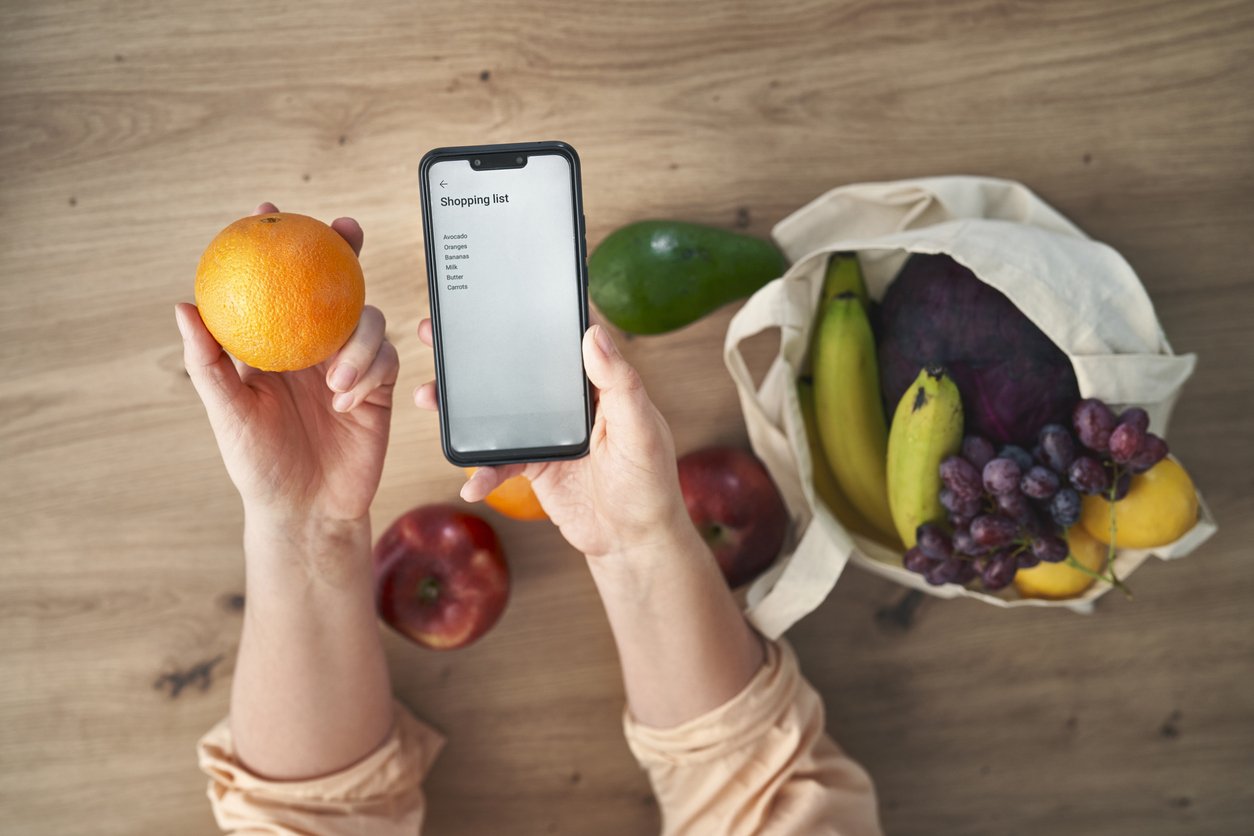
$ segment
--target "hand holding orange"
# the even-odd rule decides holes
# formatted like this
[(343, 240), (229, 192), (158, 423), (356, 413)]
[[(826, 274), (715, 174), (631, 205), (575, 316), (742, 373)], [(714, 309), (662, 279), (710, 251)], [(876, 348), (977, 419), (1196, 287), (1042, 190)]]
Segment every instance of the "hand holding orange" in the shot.
[[(393, 392), (399, 367), (397, 352), (386, 337), (386, 320), (379, 309), (357, 302), (358, 320), (342, 327), (348, 338), (325, 338), (330, 354), (318, 361), (321, 350), (299, 362), (279, 364), (242, 350), (228, 332), (255, 317), (249, 305), (303, 305), (307, 317), (328, 306), (325, 297), (307, 302), (264, 292), (272, 276), (265, 272), (269, 263), (290, 279), (304, 273), (304, 291), (293, 281), (286, 286), (289, 293), (320, 293), (319, 285), (333, 283), (299, 262), (287, 245), (301, 241), (300, 225), (312, 229), (306, 251), (317, 261), (321, 252), (343, 265), (350, 279), (361, 276), (354, 260), (363, 243), (363, 230), (352, 217), (337, 218), (329, 228), (302, 216), (280, 214), (273, 204), (263, 203), (253, 217), (234, 224), (208, 247), (198, 279), (197, 295), (205, 309), (184, 302), (174, 306), (187, 373), (203, 403), (229, 474), (241, 494), (247, 516), (285, 524), (318, 521), (340, 524), (361, 520), (367, 513), (378, 486), (389, 433)], [(326, 323), (315, 321), (301, 324), (291, 336), (278, 326), (267, 334), (274, 357)], [(285, 219), (256, 227), (260, 240), (249, 240), (247, 228), (268, 218)], [(252, 272), (237, 278), (228, 269), (233, 260)], [(317, 361), (313, 367), (279, 372), (258, 369), (291, 367)], [(239, 355), (231, 358), (218, 339)], [(266, 227), (282, 228), (288, 232), (265, 232)], [(243, 287), (240, 296), (231, 292), (232, 285)], [(214, 323), (217, 338), (205, 323)]]
[(335, 229), (313, 218), (295, 213), (274, 212), (242, 218), (227, 226), (211, 242), (200, 259), (195, 286), (196, 305), (208, 330), (229, 354), (252, 367), (266, 371), (293, 371), (313, 366), (334, 354), (350, 338), (362, 313), (365, 298), (364, 277), (354, 250)]

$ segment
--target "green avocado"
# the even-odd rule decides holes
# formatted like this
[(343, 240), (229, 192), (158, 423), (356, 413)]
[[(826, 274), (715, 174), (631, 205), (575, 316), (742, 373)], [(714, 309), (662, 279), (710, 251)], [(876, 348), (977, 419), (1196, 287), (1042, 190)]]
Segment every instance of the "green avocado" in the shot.
[(686, 222), (654, 220), (637, 222), (616, 230), (603, 240), (588, 260), (590, 295), (598, 310), (616, 327), (634, 334), (657, 334), (683, 327), (729, 302), (746, 297), (786, 271), (787, 261), (777, 248), (765, 240)]

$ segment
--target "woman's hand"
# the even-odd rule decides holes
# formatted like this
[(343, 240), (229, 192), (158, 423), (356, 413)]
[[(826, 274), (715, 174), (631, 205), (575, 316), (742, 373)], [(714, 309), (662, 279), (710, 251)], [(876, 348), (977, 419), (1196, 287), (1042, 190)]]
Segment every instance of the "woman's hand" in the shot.
[[(190, 377), (206, 409), (228, 473), (239, 492), (252, 522), (332, 525), (365, 519), (379, 482), (389, 432), (393, 389), (398, 373), (398, 353), (385, 337), (385, 320), (379, 309), (367, 305), (353, 334), (337, 354), (315, 367), (295, 372), (274, 373), (256, 370), (230, 357), (207, 330), (194, 304), (177, 304), (175, 317), (184, 342), (184, 361)], [(331, 225), (359, 254), (364, 237), (360, 226), (352, 218), (339, 218)], [(260, 205), (254, 215), (279, 211), (270, 203)]]
[[(680, 492), (674, 446), (668, 426), (647, 395), (637, 372), (626, 362), (603, 327), (595, 324), (583, 337), (583, 356), (588, 378), (598, 388), (599, 400), (588, 456), (578, 460), (482, 468), (461, 488), (463, 499), (479, 501), (506, 478), (521, 473), (529, 477), (540, 502), (568, 542), (588, 556), (591, 575), (601, 597), (618, 648), (630, 711), (638, 721), (654, 727), (672, 727), (708, 712), (740, 692), (762, 664), (763, 647), (738, 608), (712, 556), (688, 518)], [(415, 402), (425, 409), (436, 409), (435, 385), (428, 383), (415, 390)], [(431, 323), (425, 319), (418, 328), (421, 341), (432, 345)]]
[[(648, 396), (637, 372), (620, 354), (606, 329), (596, 324), (583, 335), (583, 358), (588, 377), (599, 392), (598, 408), (591, 435), (589, 456), (576, 460), (479, 468), (463, 487), (460, 494), (468, 501), (479, 501), (504, 480), (520, 473), (528, 476), (545, 511), (571, 545), (591, 558), (649, 549), (673, 542), (677, 534), (691, 528), (680, 494), (674, 445), (668, 426)], [(435, 383), (426, 383), (414, 392), (416, 405), (429, 410), (437, 409)], [(417, 331), (422, 342), (432, 346), (431, 321), (424, 318)]]

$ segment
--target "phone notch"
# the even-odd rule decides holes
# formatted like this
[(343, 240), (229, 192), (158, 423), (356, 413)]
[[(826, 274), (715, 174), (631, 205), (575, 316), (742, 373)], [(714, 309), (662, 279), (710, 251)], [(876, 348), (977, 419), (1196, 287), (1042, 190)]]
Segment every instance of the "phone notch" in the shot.
[(478, 171), (483, 171), (507, 169), (518, 169), (526, 166), (529, 158), (528, 154), (520, 152), (506, 152), (500, 153), (473, 155), (470, 159), (470, 163), (473, 170)]

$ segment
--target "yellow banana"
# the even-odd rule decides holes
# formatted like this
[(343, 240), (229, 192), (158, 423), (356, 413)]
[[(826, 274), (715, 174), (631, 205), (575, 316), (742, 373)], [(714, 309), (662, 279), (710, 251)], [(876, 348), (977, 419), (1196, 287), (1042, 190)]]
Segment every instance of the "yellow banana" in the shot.
[(876, 528), (886, 533), (895, 531), (888, 503), (886, 475), (887, 429), (881, 398), (874, 339), (864, 307), (853, 292), (846, 291), (833, 298), (822, 313), (814, 360), (816, 415), (823, 449), (841, 490), (859, 512)]
[(817, 495), (837, 520), (849, 530), (865, 537), (879, 541), (884, 540), (884, 534), (878, 531), (860, 514), (841, 490), (824, 454), (818, 430), (813, 378), (803, 377), (797, 381), (797, 391), (812, 463), (812, 480)]
[(887, 451), (888, 495), (892, 518), (897, 531), (907, 548), (916, 545), (916, 529), (921, 523), (945, 520), (945, 512), (939, 501), (941, 485), (939, 467), (943, 459), (958, 452), (961, 447), (963, 431), (963, 410), (958, 388), (952, 379), (943, 369), (932, 367), (922, 371), (900, 400), (892, 420)]
[(856, 253), (848, 252), (831, 253), (827, 266), (822, 293), (820, 300), (820, 309), (833, 299), (845, 292), (853, 292), (864, 307), (868, 304), (868, 296), (862, 271)]
[(809, 351), (801, 368), (802, 375), (809, 375), (812, 371), (814, 359), (816, 355), (820, 329), (823, 314), (829, 302), (840, 294), (848, 292), (853, 293), (865, 309), (869, 299), (860, 265), (856, 253), (831, 253), (826, 267), (824, 281), (817, 307), (815, 326), (812, 328)]

